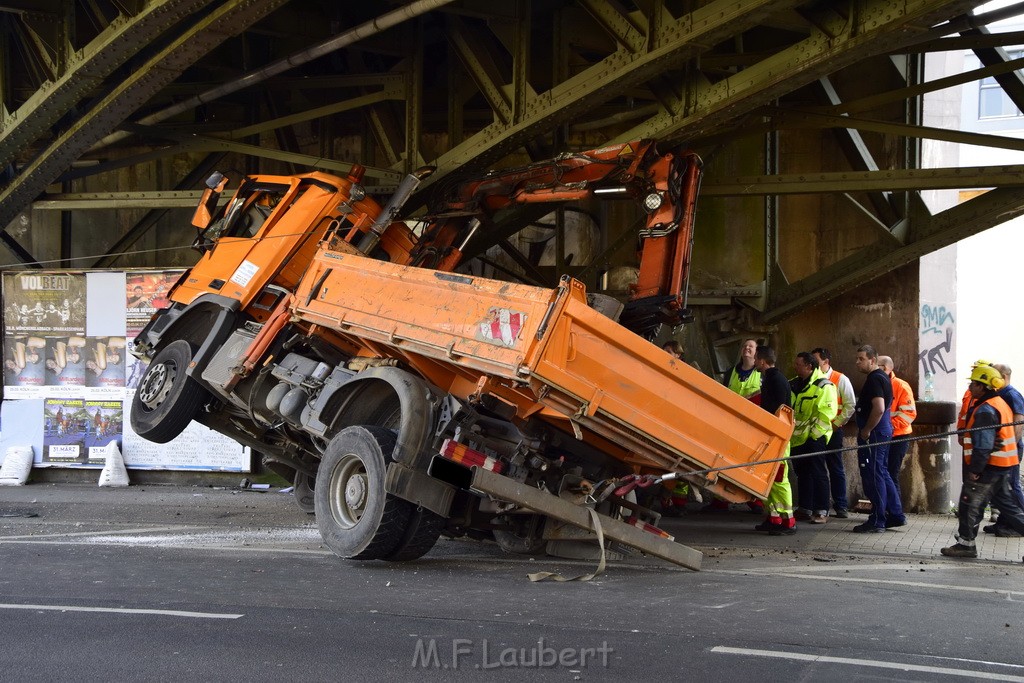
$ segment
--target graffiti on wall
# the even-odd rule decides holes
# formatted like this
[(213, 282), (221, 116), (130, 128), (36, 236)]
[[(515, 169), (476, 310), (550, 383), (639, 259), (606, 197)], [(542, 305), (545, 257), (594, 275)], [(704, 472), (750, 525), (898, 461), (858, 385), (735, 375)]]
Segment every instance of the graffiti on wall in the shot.
[(922, 303), (920, 307), (919, 330), (919, 359), (922, 382), (934, 381), (936, 390), (941, 387), (943, 395), (954, 390), (956, 365), (955, 360), (956, 318), (954, 304), (945, 305)]

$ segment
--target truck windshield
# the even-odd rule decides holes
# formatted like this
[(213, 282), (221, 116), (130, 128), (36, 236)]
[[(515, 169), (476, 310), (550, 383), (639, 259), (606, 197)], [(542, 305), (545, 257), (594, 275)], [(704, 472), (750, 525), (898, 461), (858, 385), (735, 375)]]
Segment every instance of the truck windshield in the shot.
[(274, 183), (258, 182), (245, 179), (232, 201), (223, 209), (220, 216), (203, 231), (202, 238), (208, 243), (222, 237), (254, 237), (290, 189), (291, 185)]

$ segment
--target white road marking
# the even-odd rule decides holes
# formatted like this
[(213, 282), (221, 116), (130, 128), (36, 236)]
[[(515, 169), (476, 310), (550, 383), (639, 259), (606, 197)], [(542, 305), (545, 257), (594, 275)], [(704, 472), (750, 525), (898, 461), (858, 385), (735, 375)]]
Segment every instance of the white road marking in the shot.
[(51, 538), (67, 538), (106, 535), (138, 534), (143, 533), (178, 531), (191, 529), (200, 531), (209, 527), (192, 527), (185, 525), (176, 525), (163, 527), (151, 527), (117, 530), (101, 530), (47, 534), (34, 534), (15, 536), (6, 536), (0, 537), (0, 543), (24, 540), (39, 540)]
[(173, 610), (91, 607), (58, 605), (19, 604), (0, 604), (0, 609), (43, 611), (115, 613), (122, 614), (145, 614), (192, 618), (219, 619), (237, 619), (246, 615), (242, 614), (210, 613)]
[(926, 673), (967, 677), (984, 680), (1005, 681), (1024, 683), (1024, 677), (1019, 676), (981, 671), (883, 661), (827, 656), (772, 650), (762, 650), (716, 646), (710, 650), (716, 653), (775, 658), (820, 663), (828, 663)]
[[(926, 582), (829, 576), (793, 573), (788, 570), (784, 571), (759, 573), (758, 576), (774, 576), (791, 578), (816, 580), (903, 586), (958, 591), (1013, 596), (1024, 596), (1024, 591), (1018, 591), (1003, 589), (969, 586), (930, 583)], [(735, 574), (740, 575), (748, 572), (737, 570), (715, 570), (719, 573)]]
[[(838, 572), (850, 570), (860, 570), (891, 569), (905, 566), (891, 562), (889, 563), (867, 564), (860, 563), (842, 564), (830, 564), (826, 565), (818, 563), (803, 567), (796, 566), (785, 567), (784, 571), (791, 573), (803, 573)], [(780, 566), (762, 567), (739, 570), (707, 570), (712, 573), (720, 571), (733, 573), (740, 572), (761, 574), (766, 573), (774, 573), (780, 571)]]
[(327, 556), (333, 555), (332, 551), (315, 549), (259, 547), (239, 545), (204, 545), (200, 543), (190, 544), (155, 542), (136, 542), (131, 544), (107, 542), (98, 542), (90, 540), (74, 541), (46, 541), (16, 540), (5, 543), (10, 544), (72, 546), (84, 546), (95, 547), (105, 545), (123, 547), (130, 545), (136, 547), (145, 547), (165, 549), (176, 549), (198, 551), (236, 551), (258, 553), (305, 554)]

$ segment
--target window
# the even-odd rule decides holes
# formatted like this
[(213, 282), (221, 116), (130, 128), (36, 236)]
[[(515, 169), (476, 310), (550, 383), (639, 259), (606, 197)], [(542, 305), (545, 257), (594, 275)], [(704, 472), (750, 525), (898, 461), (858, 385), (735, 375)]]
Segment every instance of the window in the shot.
[[(979, 84), (979, 119), (1018, 117), (1023, 116), (1021, 111), (1003, 90), (994, 77), (988, 77), (981, 80)], [(1017, 59), (1024, 55), (1024, 50), (1007, 51), (1007, 59)]]

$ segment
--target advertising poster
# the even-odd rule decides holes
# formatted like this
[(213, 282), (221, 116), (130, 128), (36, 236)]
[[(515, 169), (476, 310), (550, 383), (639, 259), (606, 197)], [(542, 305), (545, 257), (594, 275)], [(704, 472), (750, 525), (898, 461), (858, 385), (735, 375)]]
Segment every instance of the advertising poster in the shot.
[[(169, 270), (171, 271), (129, 272), (126, 277), (127, 339), (129, 345), (150, 320), (155, 311), (169, 306), (170, 302), (166, 296), (169, 289), (177, 282), (184, 270)], [(147, 363), (128, 354), (124, 385), (128, 390), (127, 395), (130, 396), (138, 386), (139, 381), (146, 371)]]
[(85, 295), (86, 281), (83, 273), (50, 273), (33, 271), (29, 272), (4, 273), (3, 280), (5, 329), (8, 335), (31, 334), (42, 336), (54, 336), (85, 333)]
[(168, 291), (176, 282), (184, 271), (179, 269), (171, 271), (137, 272), (129, 272), (126, 277), (127, 335), (130, 341), (144, 328), (156, 310), (166, 308), (170, 303), (166, 296)]
[(7, 336), (4, 340), (4, 385), (6, 398), (41, 398), (46, 379), (45, 372), (46, 340), (39, 336)]
[(0, 410), (4, 428), (0, 435), (0, 455), (7, 446), (33, 446), (36, 467), (99, 468), (106, 462), (104, 450), (112, 440), (119, 443), (129, 469), (193, 470), (249, 472), (252, 458), (249, 449), (198, 424), (190, 424), (183, 434), (168, 444), (151, 443), (134, 434), (126, 417), (134, 391), (146, 368), (127, 352), (135, 335), (148, 323), (153, 312), (168, 305), (167, 292), (184, 271), (108, 271), (79, 272), (7, 272), (0, 275), (3, 287), (2, 309), (6, 328), (3, 339), (3, 401)]
[(105, 463), (105, 447), (112, 441), (117, 441), (120, 450), (122, 446), (123, 426), (123, 403), (118, 400), (85, 400), (85, 411), (87, 419), (84, 441), (85, 452), (89, 463), (101, 465)]
[[(125, 383), (126, 354), (124, 337), (86, 337), (86, 386), (91, 387), (118, 390), (113, 392), (104, 392), (115, 394), (119, 397), (123, 396), (123, 390)], [(98, 392), (89, 392), (93, 394)]]
[(84, 447), (88, 417), (86, 412), (84, 399), (58, 398), (47, 398), (44, 402), (44, 416), (43, 463), (85, 463), (86, 455)]
[(85, 353), (86, 339), (80, 336), (70, 337), (47, 337), (46, 342), (46, 378), (45, 385), (53, 387), (74, 387), (79, 388), (85, 386), (86, 380), (86, 357)]

